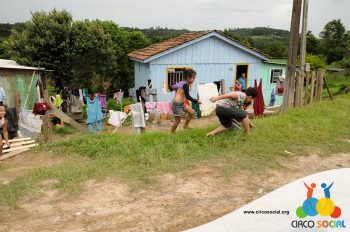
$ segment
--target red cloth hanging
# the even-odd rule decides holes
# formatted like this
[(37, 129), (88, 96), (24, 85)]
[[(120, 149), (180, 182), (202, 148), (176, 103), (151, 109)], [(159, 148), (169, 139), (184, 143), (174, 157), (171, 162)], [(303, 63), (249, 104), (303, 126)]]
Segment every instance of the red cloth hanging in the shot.
[(254, 109), (254, 115), (257, 116), (262, 116), (264, 112), (264, 108), (265, 108), (263, 95), (262, 90), (262, 79), (260, 79), (259, 87), (258, 85), (257, 87), (257, 82), (258, 81), (254, 80), (254, 87), (257, 91), (257, 97), (255, 98), (253, 107)]

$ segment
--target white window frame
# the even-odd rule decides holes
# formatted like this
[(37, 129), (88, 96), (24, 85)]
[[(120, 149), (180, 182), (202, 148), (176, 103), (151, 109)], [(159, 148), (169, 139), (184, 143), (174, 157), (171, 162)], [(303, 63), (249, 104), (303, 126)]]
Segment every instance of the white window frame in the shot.
[[(276, 69), (271, 69), (270, 74), (270, 84), (276, 84), (278, 79), (278, 77), (283, 75), (283, 69), (281, 68), (274, 68)], [(277, 74), (276, 75), (276, 70), (279, 73)]]

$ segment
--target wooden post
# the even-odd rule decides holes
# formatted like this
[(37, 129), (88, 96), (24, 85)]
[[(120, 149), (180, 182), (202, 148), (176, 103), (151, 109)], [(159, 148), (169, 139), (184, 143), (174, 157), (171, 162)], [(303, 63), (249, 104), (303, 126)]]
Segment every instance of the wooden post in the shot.
[(302, 31), (300, 49), (300, 68), (303, 73), (305, 70), (305, 66), (306, 48), (307, 30), (308, 9), (308, 4), (309, 0), (303, 0), (303, 6), (302, 25)]
[(297, 73), (296, 71), (295, 82), (295, 90), (294, 107), (300, 107), (300, 97), (301, 99), (300, 92), (300, 85), (301, 77), (301, 73), (299, 70)]
[(301, 79), (300, 92), (301, 90), (300, 96), (301, 94), (300, 102), (300, 106), (303, 106), (304, 105), (304, 101), (306, 93), (305, 91), (306, 87), (304, 81), (305, 83), (305, 78), (306, 72), (302, 72)]
[(317, 71), (316, 74), (316, 78), (315, 89), (315, 93), (314, 102), (318, 102), (319, 96), (319, 71)]
[(307, 72), (306, 75), (305, 91), (305, 93), (304, 105), (307, 105), (309, 102), (309, 94), (310, 78), (310, 72)]
[[(50, 111), (48, 110), (43, 117), (42, 133), (43, 135), (44, 142), (47, 143), (52, 141), (52, 124), (50, 118)], [(40, 78), (42, 79), (43, 87), (43, 94), (44, 102), (49, 102), (49, 98), (48, 93), (46, 79), (45, 75), (44, 75)]]
[(324, 73), (323, 69), (322, 69), (318, 71), (319, 75), (318, 73), (318, 80), (319, 84), (318, 89), (318, 101), (321, 101), (322, 100), (323, 92), (323, 87)]
[(226, 93), (226, 89), (225, 80), (223, 79), (221, 79), (221, 94), (225, 94)]
[(296, 61), (298, 46), (299, 33), (301, 12), (302, 0), (294, 0), (293, 3), (292, 17), (291, 22), (290, 39), (288, 52), (287, 65), (287, 72), (285, 84), (285, 91), (282, 104), (281, 111), (285, 112), (293, 106), (294, 93), (295, 89), (295, 69)]
[(310, 104), (312, 104), (314, 100), (314, 95), (315, 83), (316, 75), (315, 71), (313, 71), (311, 77), (311, 87), (310, 100)]
[(323, 79), (328, 92), (330, 99), (333, 100), (333, 97), (331, 93), (326, 79), (324, 75)]

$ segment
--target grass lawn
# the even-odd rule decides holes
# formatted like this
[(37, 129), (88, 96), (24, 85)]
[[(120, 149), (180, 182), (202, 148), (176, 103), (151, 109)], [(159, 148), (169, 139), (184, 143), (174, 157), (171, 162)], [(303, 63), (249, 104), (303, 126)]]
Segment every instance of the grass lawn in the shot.
[(20, 198), (25, 194), (38, 192), (41, 182), (45, 180), (57, 180), (55, 187), (63, 189), (68, 192), (75, 190), (79, 191), (80, 182), (90, 179), (97, 179), (107, 177), (115, 177), (131, 185), (140, 187), (153, 184), (155, 176), (168, 172), (177, 172), (188, 169), (202, 161), (225, 162), (225, 170), (222, 170), (223, 175), (242, 170), (261, 175), (265, 170), (278, 168), (278, 160), (283, 159), (290, 159), (299, 155), (307, 155), (310, 150), (317, 151), (317, 155), (326, 155), (332, 153), (350, 151), (350, 142), (346, 141), (350, 139), (350, 94), (337, 96), (333, 102), (328, 100), (300, 109), (295, 109), (287, 113), (272, 117), (263, 118), (254, 120), (257, 127), (250, 136), (246, 136), (240, 131), (231, 131), (212, 138), (206, 138), (205, 134), (216, 126), (210, 126), (206, 129), (196, 129), (188, 131), (182, 131), (173, 135), (168, 133), (153, 132), (137, 136), (107, 133), (93, 136), (87, 135), (78, 136), (67, 141), (59, 141), (39, 148), (38, 152), (45, 153), (49, 150), (56, 156), (65, 156), (66, 161), (51, 167), (39, 168), (26, 173), (7, 184), (0, 184), (0, 203), (15, 206)]

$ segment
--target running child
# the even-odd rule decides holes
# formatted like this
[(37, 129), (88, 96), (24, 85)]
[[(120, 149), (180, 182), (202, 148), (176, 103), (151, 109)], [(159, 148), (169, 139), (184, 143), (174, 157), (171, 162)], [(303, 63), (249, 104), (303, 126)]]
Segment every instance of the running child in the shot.
[(175, 121), (172, 126), (171, 130), (171, 134), (175, 132), (181, 120), (181, 116), (183, 112), (187, 112), (187, 115), (185, 123), (183, 127), (185, 129), (189, 129), (189, 124), (195, 113), (195, 112), (189, 105), (185, 104), (186, 99), (194, 103), (202, 104), (201, 103), (201, 101), (197, 99), (192, 98), (189, 93), (190, 91), (190, 87), (193, 83), (195, 80), (196, 76), (196, 72), (192, 69), (185, 69), (184, 72), (184, 78), (182, 81), (171, 86), (171, 90), (175, 90), (175, 96), (172, 102), (172, 110), (175, 117)]

